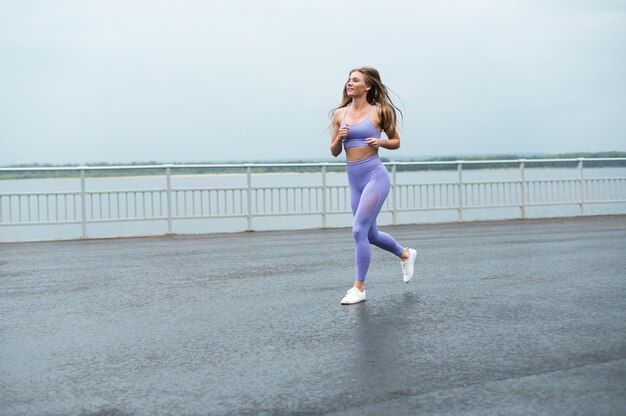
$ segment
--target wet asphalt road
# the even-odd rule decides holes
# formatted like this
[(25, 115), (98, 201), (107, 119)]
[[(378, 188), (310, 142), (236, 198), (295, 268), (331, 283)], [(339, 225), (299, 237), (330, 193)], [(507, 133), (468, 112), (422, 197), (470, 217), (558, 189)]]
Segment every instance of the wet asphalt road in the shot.
[(530, 415), (626, 415), (626, 216), (385, 227), (401, 243), (418, 249), (417, 278), (404, 285), (398, 259), (375, 247), (367, 284), (367, 302), (345, 307), (338, 303), (353, 280), (353, 244), (350, 229), (269, 232), (102, 240), (0, 244), (0, 415), (17, 415)]

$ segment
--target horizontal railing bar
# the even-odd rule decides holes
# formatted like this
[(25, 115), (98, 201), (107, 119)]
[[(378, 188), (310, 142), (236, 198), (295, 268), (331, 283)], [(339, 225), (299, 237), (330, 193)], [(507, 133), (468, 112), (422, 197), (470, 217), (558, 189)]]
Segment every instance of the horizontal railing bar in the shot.
[(38, 226), (55, 225), (76, 225), (82, 222), (79, 220), (74, 220), (70, 221), (55, 221), (33, 222), (0, 222), (0, 226), (29, 226), (34, 225)]
[[(459, 208), (456, 206), (434, 206), (432, 207), (424, 207), (408, 208), (396, 209), (397, 212), (406, 212), (404, 213), (412, 212), (416, 212), (421, 211), (419, 212), (430, 211), (453, 211)], [(506, 206), (495, 206), (492, 208), (519, 208), (519, 205), (508, 205)], [(468, 207), (469, 210), (474, 208), (479, 209), (482, 207), (473, 207)], [(463, 208), (466, 209), (465, 205)]]
[[(526, 202), (525, 206), (530, 207), (553, 206), (568, 205), (578, 205), (580, 201), (576, 200), (570, 200), (568, 201), (561, 201), (539, 202)], [(587, 203), (587, 201), (584, 202)]]
[[(321, 186), (308, 186), (302, 185), (304, 186), (283, 186), (285, 187), (277, 186), (272, 186), (252, 187), (249, 189), (261, 191), (276, 190), (320, 190), (325, 189)], [(349, 186), (345, 185), (346, 186), (326, 186), (327, 189), (347, 188)], [(247, 189), (246, 187), (242, 189)]]
[(345, 162), (312, 163), (268, 163), (246, 164), (202, 164), (152, 165), (134, 165), (130, 166), (126, 165), (114, 166), (91, 166), (69, 167), (6, 167), (0, 168), (0, 172), (34, 172), (57, 171), (71, 172), (90, 171), (104, 171), (127, 170), (161, 170), (169, 168), (174, 169), (226, 169), (259, 168), (296, 167), (315, 167), (330, 166), (345, 167)]
[(166, 165), (135, 165), (131, 166), (91, 166), (69, 167), (24, 167), (20, 168), (6, 167), (0, 168), (0, 172), (37, 172), (56, 171), (69, 172), (92, 171), (122, 170), (145, 170), (152, 169), (157, 170), (166, 168)]
[(75, 192), (22, 192), (4, 193), (0, 193), (0, 197), (13, 197), (36, 196), (79, 196), (81, 192)]
[(625, 203), (626, 201), (626, 199), (610, 200), (601, 200), (598, 199), (594, 200), (585, 200), (585, 204), (604, 204), (621, 203)]
[[(318, 216), (322, 214), (322, 211), (304, 211), (300, 212), (290, 211), (285, 212), (267, 213), (253, 213), (254, 218), (261, 217), (268, 217), (297, 216), (305, 216), (314, 215)], [(326, 214), (331, 214), (342, 213), (338, 211), (333, 211)], [(346, 211), (347, 214), (350, 211)]]
[[(100, 223), (125, 222), (153, 221), (164, 221), (169, 218), (165, 216), (160, 216), (158, 217), (146, 217), (111, 219), (91, 219), (85, 222), (95, 224)], [(236, 214), (232, 215), (196, 216), (180, 216), (182, 217), (173, 216), (173, 218), (177, 220), (196, 219), (221, 218), (240, 218), (245, 217), (245, 215)]]
[[(395, 185), (398, 187), (410, 187), (433, 186), (442, 186), (459, 185), (458, 181), (453, 181), (451, 182), (431, 182), (409, 183), (399, 183)], [(485, 184), (489, 185), (498, 184), (519, 184), (521, 180), (507, 180), (505, 181), (484, 181), (476, 182), (464, 181), (461, 185), (478, 185)]]

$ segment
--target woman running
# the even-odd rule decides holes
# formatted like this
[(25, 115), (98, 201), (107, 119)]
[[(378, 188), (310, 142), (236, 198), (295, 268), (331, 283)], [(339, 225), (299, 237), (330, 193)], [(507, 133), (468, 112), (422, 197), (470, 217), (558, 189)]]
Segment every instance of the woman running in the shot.
[[(377, 70), (371, 67), (362, 67), (351, 71), (344, 87), (341, 104), (332, 111), (332, 132), (330, 148), (332, 155), (337, 157), (345, 147), (352, 213), (354, 217), (353, 234), (355, 242), (356, 274), (354, 285), (341, 300), (341, 304), (352, 304), (364, 301), (366, 296), (364, 283), (371, 259), (371, 244), (390, 252), (400, 257), (404, 282), (408, 282), (413, 278), (416, 250), (400, 246), (393, 237), (378, 230), (376, 224), (376, 219), (390, 190), (390, 175), (378, 157), (378, 148), (399, 149), (400, 139), (396, 126), (396, 107), (391, 100)], [(381, 138), (382, 131), (387, 135), (386, 139)]]

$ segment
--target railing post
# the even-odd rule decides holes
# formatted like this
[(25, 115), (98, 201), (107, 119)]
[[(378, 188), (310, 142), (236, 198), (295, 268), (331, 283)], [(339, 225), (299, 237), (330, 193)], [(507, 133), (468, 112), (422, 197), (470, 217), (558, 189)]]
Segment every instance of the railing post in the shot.
[(87, 228), (86, 207), (86, 193), (85, 176), (85, 172), (86, 166), (80, 166), (81, 202), (81, 238), (86, 240), (87, 236)]
[(246, 186), (247, 202), (246, 223), (247, 221), (246, 227), (246, 231), (252, 231), (252, 192), (251, 171), (252, 165), (248, 163), (245, 164), (246, 168)]
[(579, 187), (580, 191), (579, 192), (580, 196), (579, 205), (579, 216), (585, 216), (585, 210), (584, 206), (585, 202), (585, 189), (583, 169), (583, 162), (584, 158), (578, 158), (579, 181)]
[(322, 228), (327, 228), (327, 196), (326, 198), (327, 190), (327, 178), (326, 176), (328, 163), (322, 163), (322, 169), (321, 173), (322, 179)]
[(397, 168), (396, 162), (391, 162), (392, 170), (392, 182), (391, 186), (392, 194), (392, 225), (397, 225), (397, 180), (396, 176)]
[(171, 167), (174, 165), (165, 165), (166, 169), (166, 191), (167, 213), (167, 234), (173, 234), (173, 221), (172, 202), (172, 198), (171, 175)]
[(520, 216), (521, 220), (526, 218), (525, 213), (525, 187), (526, 189), (525, 182), (525, 159), (521, 159), (520, 162), (520, 172), (521, 176), (520, 189), (520, 201), (521, 199), (520, 208)]
[(463, 161), (457, 161), (458, 165), (457, 164), (458, 180), (458, 194), (457, 217), (457, 221), (462, 223), (463, 219), (463, 188), (462, 165)]

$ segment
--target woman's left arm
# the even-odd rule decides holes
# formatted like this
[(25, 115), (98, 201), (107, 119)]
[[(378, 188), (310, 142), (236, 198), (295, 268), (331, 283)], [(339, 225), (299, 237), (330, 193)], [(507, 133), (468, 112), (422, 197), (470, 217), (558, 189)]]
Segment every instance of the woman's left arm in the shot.
[[(380, 147), (392, 150), (400, 148), (400, 137), (394, 125), (390, 131), (383, 131), (387, 137), (387, 139), (379, 138), (368, 138), (365, 140), (369, 147), (374, 149), (378, 149)], [(377, 112), (375, 121), (378, 126), (380, 123), (380, 116)]]
[(398, 133), (396, 129), (394, 136), (386, 139), (376, 139), (379, 143), (379, 147), (383, 147), (383, 148), (392, 150), (397, 149), (400, 147), (400, 138)]

